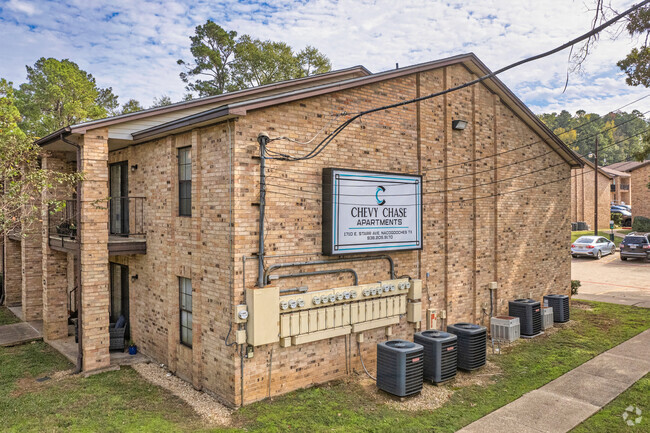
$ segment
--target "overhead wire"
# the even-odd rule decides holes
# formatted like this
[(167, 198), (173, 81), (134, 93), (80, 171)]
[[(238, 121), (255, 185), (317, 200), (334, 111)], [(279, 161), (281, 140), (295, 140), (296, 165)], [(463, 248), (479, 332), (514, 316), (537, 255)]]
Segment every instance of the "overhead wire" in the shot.
[(383, 111), (426, 100), (440, 96), (469, 87), (494, 77), (516, 67), (554, 54), (592, 37), (630, 13), (650, 3), (650, 0), (645, 0), (631, 7), (622, 13), (615, 16), (609, 20), (578, 37), (548, 51), (517, 61), (506, 66), (477, 78), (442, 91), (404, 101), (378, 107), (363, 111), (353, 116), (341, 124), (310, 151), (306, 154), (301, 156), (294, 156), (270, 150), (268, 150), (277, 156), (268, 155), (268, 159), (276, 159), (290, 161), (298, 161), (311, 159), (317, 156), (348, 126), (358, 118), (377, 112)]
[[(382, 197), (396, 197), (447, 193), (451, 193), (463, 190), (505, 182), (528, 175), (536, 173), (565, 164), (565, 160), (561, 162), (545, 167), (527, 172), (518, 174), (511, 177), (496, 180), (479, 184), (469, 185), (457, 188), (433, 191), (423, 191), (419, 193), (405, 194), (383, 194)], [(267, 186), (289, 190), (320, 195), (322, 191), (317, 191), (294, 188), (289, 186), (266, 183)], [(604, 146), (600, 148), (602, 150), (614, 146), (623, 142), (644, 134), (650, 130), (650, 126), (638, 133), (613, 143)], [(335, 195), (342, 197), (344, 196), (351, 197), (370, 197), (375, 195), (373, 194), (351, 194), (339, 193)], [(313, 183), (313, 185), (322, 185)], [(348, 203), (339, 203), (343, 205)], [(534, 158), (540, 157), (539, 155)]]
[[(582, 173), (577, 173), (547, 182), (537, 184), (527, 187), (506, 191), (484, 196), (474, 197), (466, 199), (450, 200), (422, 203), (424, 205), (429, 206), (439, 204), (462, 203), (470, 202), (490, 198), (499, 197), (506, 195), (524, 191), (549, 185), (568, 180), (574, 177), (582, 175)], [(273, 194), (286, 196), (303, 200), (313, 200), (319, 202), (323, 201), (319, 199), (289, 194), (277, 191), (269, 190), (269, 192)], [(353, 204), (349, 203), (339, 203), (342, 205), (356, 205), (356, 203)], [(402, 206), (411, 206), (409, 205), (399, 205)]]
[[(489, 168), (484, 170), (433, 179), (424, 179), (423, 183), (439, 182), (444, 180), (455, 179), (470, 176), (508, 167), (539, 158), (555, 152), (552, 150), (528, 158), (520, 159), (514, 162)], [(621, 127), (625, 124), (642, 117), (645, 114), (650, 113), (650, 110), (641, 113), (641, 116), (629, 119), (619, 124), (600, 131), (592, 135), (577, 140), (576, 143), (591, 139), (611, 130)], [(536, 142), (504, 151), (471, 160), (465, 161), (458, 164), (466, 164), (492, 158), (497, 156), (535, 144), (544, 142), (541, 140)], [(604, 149), (623, 142), (641, 134), (635, 134), (617, 142), (600, 148)], [(284, 170), (276, 167), (269, 167), (269, 171), (275, 171), (287, 173), (295, 173), (295, 171)], [(298, 179), (295, 180), (291, 179), (291, 182), (301, 183), (306, 184), (321, 185), (321, 183), (302, 181)], [(289, 180), (281, 177), (270, 175), (265, 177), (278, 179)], [(400, 184), (401, 182), (395, 181), (385, 183), (388, 184)], [(441, 167), (433, 167), (428, 170), (437, 169)]]
[[(592, 119), (573, 128), (558, 134), (558, 137), (576, 131), (596, 122), (601, 121), (609, 115), (617, 112), (622, 109), (648, 98), (650, 94), (645, 95), (619, 107), (610, 111), (604, 116)], [(477, 159), (464, 161), (456, 163), (438, 166), (433, 168), (437, 170), (450, 167), (468, 164), (475, 161), (485, 159), (493, 156), (511, 152), (540, 143), (546, 142), (547, 141), (542, 139), (511, 149), (510, 149)], [(579, 139), (575, 142), (579, 142), (588, 139), (635, 120), (650, 112), (650, 109), (636, 116), (626, 120), (614, 126), (601, 131), (596, 134), (589, 137)], [(285, 155), (280, 152), (270, 150), (267, 145), (267, 151), (277, 155)], [(279, 137), (271, 140), (272, 142), (285, 137)], [(321, 133), (331, 122), (326, 127), (322, 128), (317, 135)], [(313, 141), (316, 136), (314, 136), (309, 142)], [(295, 140), (289, 140), (297, 143), (299, 143)]]

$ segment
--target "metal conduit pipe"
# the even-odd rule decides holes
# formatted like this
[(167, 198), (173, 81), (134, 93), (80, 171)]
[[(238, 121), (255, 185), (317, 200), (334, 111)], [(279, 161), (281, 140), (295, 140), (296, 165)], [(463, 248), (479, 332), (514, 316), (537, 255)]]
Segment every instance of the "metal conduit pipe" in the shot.
[(376, 260), (387, 260), (390, 265), (390, 278), (395, 279), (394, 263), (392, 258), (387, 255), (378, 255), (380, 256), (350, 258), (335, 260), (323, 260), (303, 262), (284, 263), (272, 265), (264, 272), (264, 283), (269, 284), (269, 277), (272, 272), (277, 269), (289, 267), (293, 267), (315, 265), (332, 264)]
[(296, 292), (300, 293), (304, 293), (308, 292), (308, 287), (304, 286), (304, 287), (293, 288), (283, 289), (279, 290), (280, 294), (291, 293)]
[[(343, 269), (325, 270), (318, 271), (306, 272), (294, 273), (290, 274), (276, 275), (272, 277), (269, 276), (269, 279), (292, 278), (307, 276), (322, 275), (328, 274), (347, 273), (352, 273), (354, 277), (354, 286), (358, 285), (358, 276), (355, 270), (350, 268)], [(291, 289), (291, 291), (296, 291), (296, 289)]]

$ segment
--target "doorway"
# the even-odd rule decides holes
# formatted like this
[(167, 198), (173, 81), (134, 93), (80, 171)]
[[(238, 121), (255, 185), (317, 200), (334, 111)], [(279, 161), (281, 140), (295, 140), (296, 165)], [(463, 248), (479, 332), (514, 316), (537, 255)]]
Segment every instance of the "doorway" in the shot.
[(126, 338), (129, 337), (130, 328), (129, 305), (129, 270), (128, 266), (115, 263), (110, 263), (110, 323), (116, 323), (120, 316), (123, 315), (127, 321)]
[(128, 235), (129, 231), (129, 211), (128, 188), (128, 160), (123, 162), (115, 163), (110, 165), (109, 178), (110, 199), (109, 203), (110, 213), (110, 234), (117, 235)]

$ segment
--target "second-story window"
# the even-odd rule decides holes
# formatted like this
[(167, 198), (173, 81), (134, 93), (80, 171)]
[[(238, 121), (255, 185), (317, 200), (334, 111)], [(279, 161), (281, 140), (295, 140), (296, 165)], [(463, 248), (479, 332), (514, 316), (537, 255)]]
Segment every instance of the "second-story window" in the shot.
[(191, 216), (191, 186), (192, 180), (191, 157), (191, 147), (178, 148), (178, 165), (179, 187), (179, 216)]

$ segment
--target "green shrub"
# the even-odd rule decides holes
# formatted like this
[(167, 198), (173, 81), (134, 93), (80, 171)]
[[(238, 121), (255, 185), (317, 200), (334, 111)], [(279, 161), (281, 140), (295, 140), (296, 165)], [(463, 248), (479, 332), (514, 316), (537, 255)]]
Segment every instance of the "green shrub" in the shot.
[(621, 227), (622, 225), (622, 215), (617, 213), (612, 213), (611, 216), (611, 220), (615, 221), (614, 222), (614, 226), (617, 227)]
[(581, 282), (578, 280), (571, 280), (571, 294), (574, 295), (578, 293), (578, 289), (581, 285)]
[(632, 228), (633, 231), (642, 232), (650, 232), (650, 218), (639, 216), (635, 216), (634, 219), (633, 223)]

